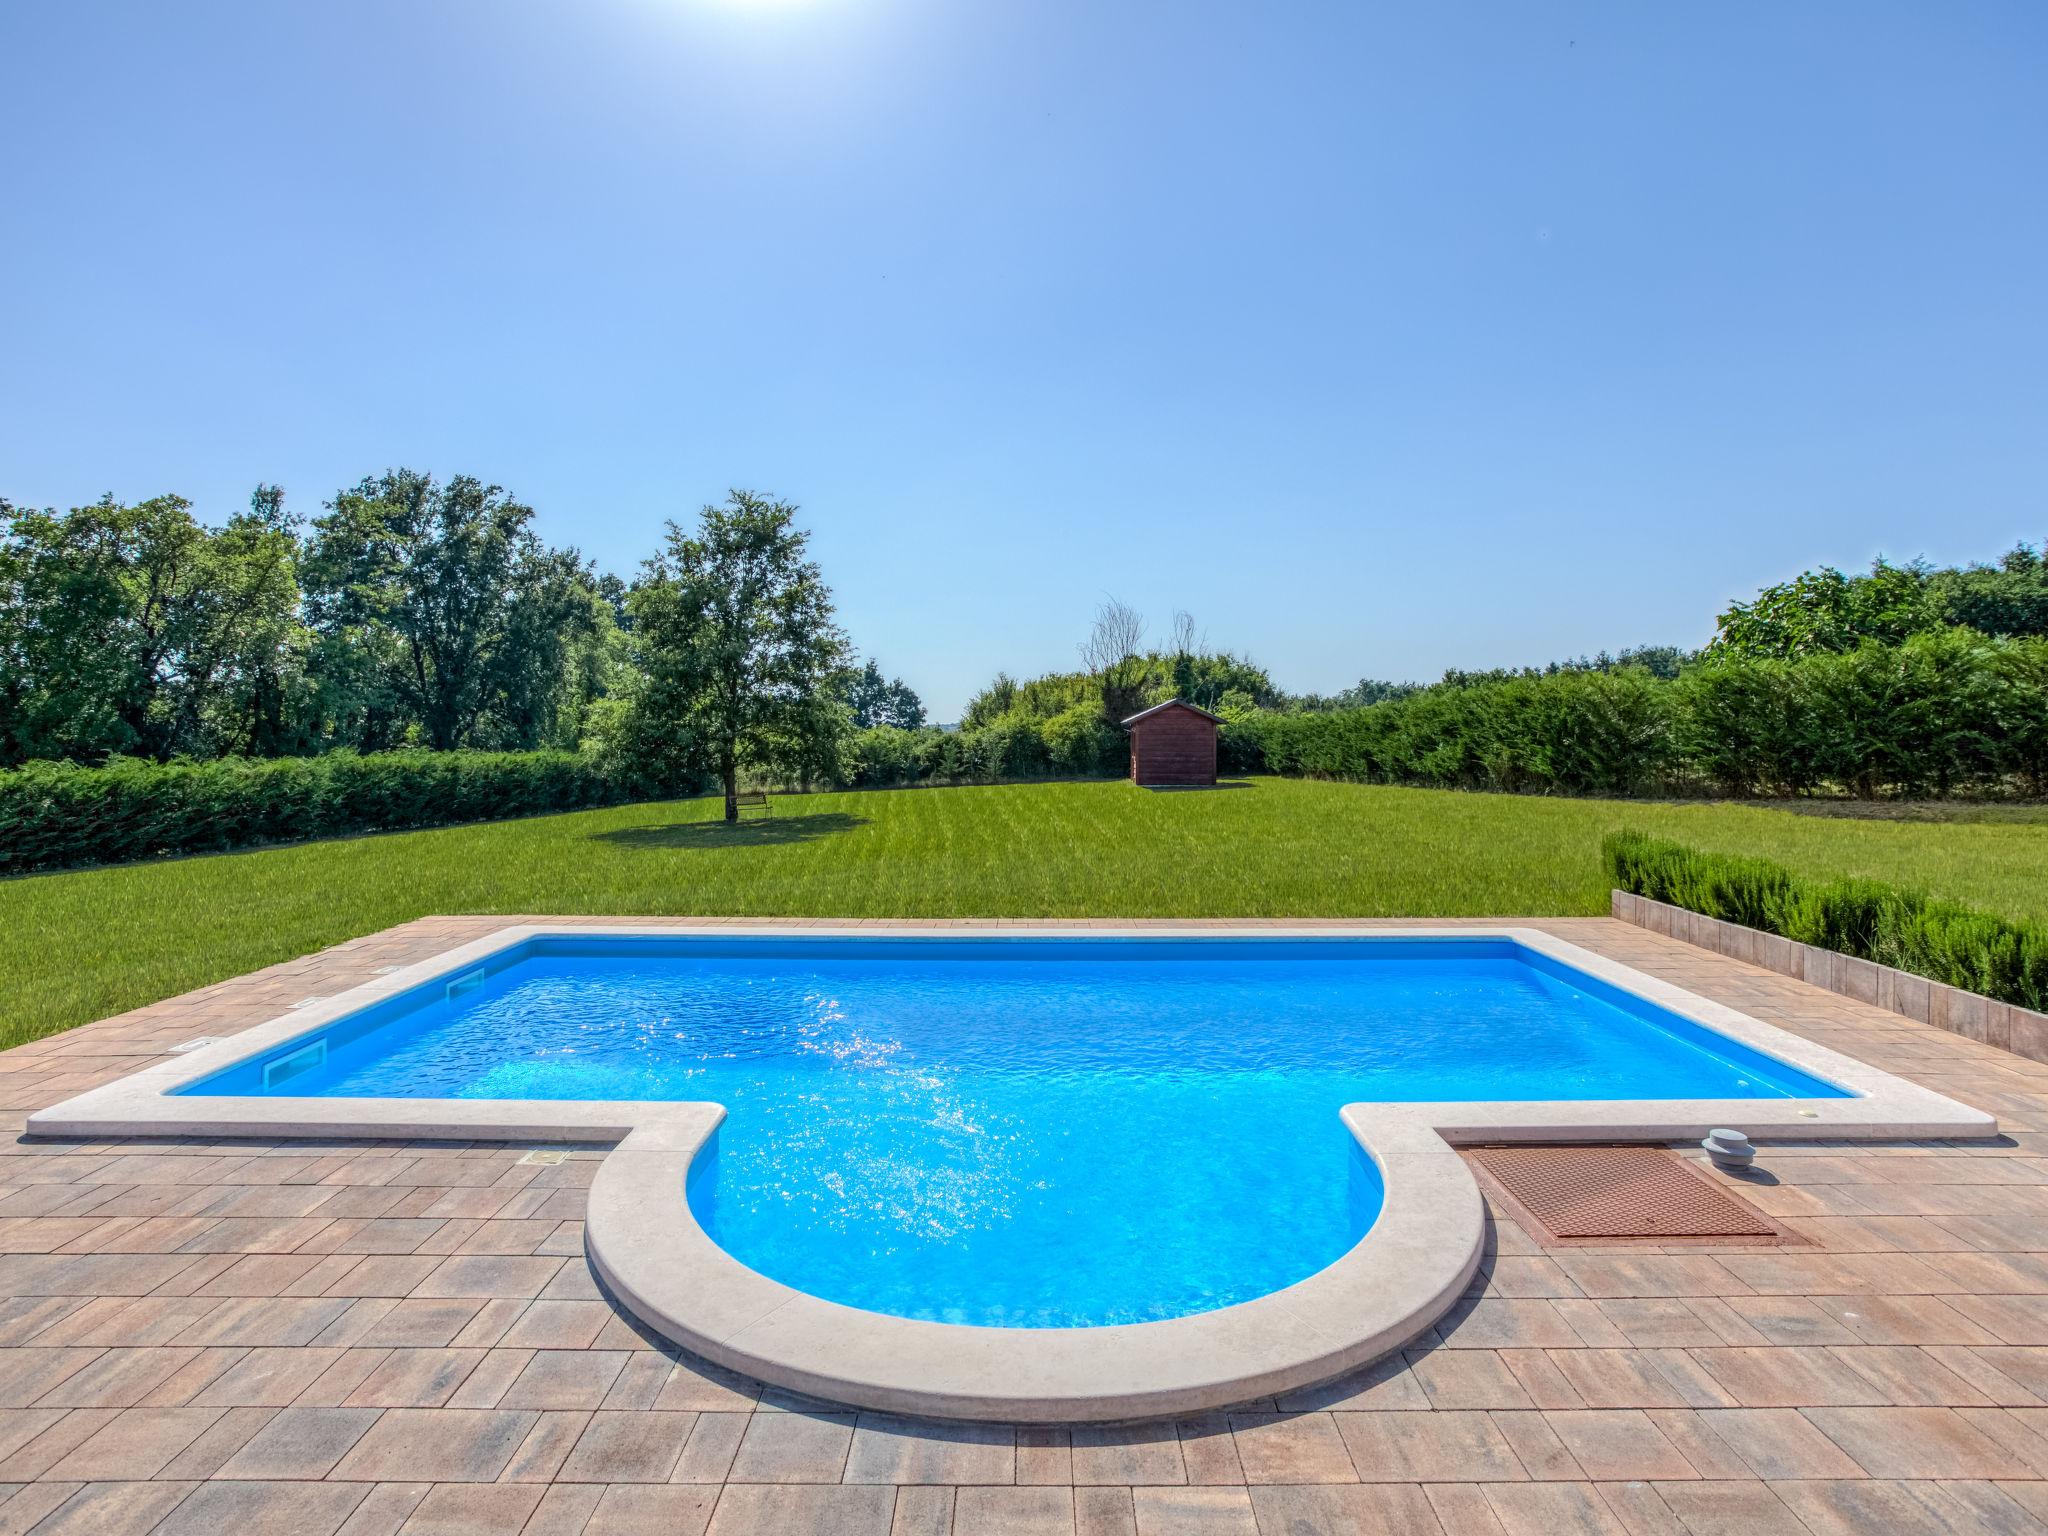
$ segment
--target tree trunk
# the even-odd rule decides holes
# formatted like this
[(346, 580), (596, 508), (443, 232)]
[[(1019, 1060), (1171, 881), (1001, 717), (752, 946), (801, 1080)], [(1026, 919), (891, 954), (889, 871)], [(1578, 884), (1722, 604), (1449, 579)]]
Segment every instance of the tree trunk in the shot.
[(729, 757), (723, 765), (722, 772), (725, 799), (724, 804), (724, 820), (728, 823), (736, 823), (738, 819), (736, 762)]

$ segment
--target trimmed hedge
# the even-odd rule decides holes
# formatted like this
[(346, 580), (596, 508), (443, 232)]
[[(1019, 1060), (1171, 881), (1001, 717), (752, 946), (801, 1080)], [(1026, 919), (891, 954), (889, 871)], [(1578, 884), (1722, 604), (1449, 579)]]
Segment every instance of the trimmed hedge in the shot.
[(2038, 1011), (2048, 1012), (2048, 926), (2012, 919), (1867, 879), (1810, 880), (1768, 860), (1708, 852), (1625, 830), (1605, 839), (1602, 852), (1615, 887), (1628, 893), (1917, 974), (1945, 984)]
[(1633, 669), (1518, 677), (1466, 686), (1442, 685), (1359, 709), (1294, 713), (1256, 712), (1226, 725), (1219, 759), (1224, 770), (1446, 787), (1623, 795), (1666, 785), (1680, 766), (1677, 701), (1670, 685)]
[(568, 752), (495, 753), (411, 751), (366, 755), (340, 751), (319, 757), (160, 763), (118, 758), (99, 768), (38, 761), (0, 774), (0, 874), (230, 849), (272, 842), (524, 816), (617, 803), (633, 797), (590, 757)]
[(924, 783), (994, 782), (1061, 777), (1120, 776), (1128, 766), (1127, 736), (1101, 718), (1100, 706), (1085, 702), (1043, 719), (1017, 713), (1003, 714), (972, 730), (908, 729), (880, 726), (852, 733), (843, 744), (835, 784), (863, 788)]
[[(657, 783), (616, 752), (434, 752), (420, 750), (364, 755), (340, 751), (317, 757), (160, 763), (118, 757), (97, 768), (43, 760), (0, 772), (0, 876), (238, 848), (285, 841), (518, 817), (698, 792), (702, 785)], [(1089, 705), (1041, 721), (1008, 715), (975, 732), (878, 727), (848, 735), (829, 783), (852, 787), (948, 782), (981, 782), (1120, 773), (1125, 761), (1125, 738)]]
[(1997, 640), (1958, 630), (1918, 635), (1901, 644), (1782, 660), (1708, 656), (1667, 682), (1639, 669), (1574, 670), (1443, 684), (1358, 709), (1299, 713), (1257, 712), (1230, 723), (1223, 736), (1224, 769), (1439, 787), (1581, 794), (1796, 795), (1831, 790), (1864, 797), (2024, 792), (2048, 796), (2048, 638)]

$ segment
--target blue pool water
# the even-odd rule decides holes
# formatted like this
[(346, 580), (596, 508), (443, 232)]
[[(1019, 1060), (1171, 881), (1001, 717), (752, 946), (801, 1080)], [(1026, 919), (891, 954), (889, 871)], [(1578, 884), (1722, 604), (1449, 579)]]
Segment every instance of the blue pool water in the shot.
[(367, 1009), (185, 1089), (198, 1094), (718, 1101), (730, 1112), (686, 1194), (708, 1234), (744, 1263), (788, 1285), (849, 1305), (918, 1318), (1008, 1326), (1092, 1325), (1174, 1317), (1246, 1300), (1298, 1281), (1336, 1259), (1366, 1232), (1382, 1203), (1380, 1179), (1337, 1116), (1350, 1101), (1840, 1097), (1841, 1090), (1506, 940), (1043, 940), (592, 938), (532, 940), (476, 968)]

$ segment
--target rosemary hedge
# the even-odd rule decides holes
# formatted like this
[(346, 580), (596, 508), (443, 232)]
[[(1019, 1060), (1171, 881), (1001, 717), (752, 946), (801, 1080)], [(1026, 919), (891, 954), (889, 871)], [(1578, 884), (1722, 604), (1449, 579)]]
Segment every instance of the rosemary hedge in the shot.
[(1602, 852), (1615, 887), (1632, 894), (1921, 975), (1951, 986), (2038, 1011), (2048, 1011), (2048, 926), (2005, 917), (1877, 881), (1862, 879), (1813, 880), (1764, 859), (1707, 852), (1631, 830), (1606, 837)]
[(523, 816), (612, 804), (632, 797), (614, 776), (588, 756), (564, 752), (491, 753), (414, 751), (363, 755), (340, 751), (319, 757), (160, 763), (118, 758), (99, 768), (40, 761), (0, 773), (0, 874), (230, 849), (272, 842)]

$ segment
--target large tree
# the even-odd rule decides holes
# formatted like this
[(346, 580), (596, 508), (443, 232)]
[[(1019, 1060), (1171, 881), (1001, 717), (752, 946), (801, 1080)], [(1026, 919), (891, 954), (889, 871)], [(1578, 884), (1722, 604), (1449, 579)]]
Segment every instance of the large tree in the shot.
[(820, 742), (844, 728), (847, 716), (832, 686), (845, 653), (845, 640), (835, 621), (831, 593), (807, 552), (808, 534), (795, 525), (796, 507), (749, 491), (734, 490), (724, 506), (705, 506), (694, 530), (670, 523), (664, 553), (652, 560), (631, 598), (632, 636), (645, 674), (634, 702), (640, 740), (662, 742), (670, 752), (696, 756), (724, 787), (726, 821), (736, 821), (738, 776), (743, 767), (800, 770), (818, 758)]
[(1937, 571), (1930, 579), (1931, 593), (1945, 621), (1996, 636), (2048, 635), (2048, 542), (2037, 548), (2023, 543), (2000, 557), (1996, 564), (1973, 564), (1963, 568)]
[(881, 726), (915, 730), (925, 724), (926, 710), (917, 693), (901, 678), (886, 678), (875, 659), (869, 658), (859, 670), (849, 670), (842, 674), (841, 692), (856, 728), (865, 729)]
[(183, 641), (182, 674), (175, 740), (214, 752), (277, 755), (288, 749), (287, 692), (303, 649), (303, 630), (299, 622), (298, 543), (292, 519), (284, 512), (281, 488), (261, 484), (252, 495), (250, 508), (210, 536), (202, 547)]
[(338, 494), (314, 525), (305, 565), (309, 618), (320, 638), (314, 654), (316, 679), (332, 717), (328, 729), (350, 731), (363, 748), (386, 746), (405, 717), (416, 723), (428, 746), (444, 750), (477, 743), (528, 748), (551, 734), (552, 704), (574, 648), (595, 630), (596, 580), (573, 550), (547, 550), (530, 528), (534, 513), (498, 487), (461, 475), (441, 485), (428, 475), (400, 468)]
[(247, 512), (216, 531), (198, 523), (183, 498), (164, 496), (125, 506), (109, 498), (65, 513), (0, 505), (0, 761), (69, 756), (90, 761), (115, 753), (209, 755), (262, 745), (259, 718), (294, 649), (297, 599), (293, 537), (270, 488), (262, 488)]
[(1927, 599), (1929, 569), (1921, 564), (1894, 565), (1879, 557), (1867, 575), (1849, 575), (1831, 566), (1805, 572), (1787, 582), (1765, 588), (1749, 603), (1735, 602), (1719, 618), (1719, 630), (1710, 648), (1719, 653), (1753, 657), (1793, 657), (1853, 650), (1867, 640), (1894, 646), (1909, 635), (1940, 625)]
[(1879, 557), (1867, 573), (1847, 574), (1830, 566), (1804, 572), (1790, 581), (1765, 588), (1751, 602), (1734, 602), (1721, 617), (1711, 652), (1741, 656), (1790, 658), (1851, 651), (1868, 642), (1897, 646), (1911, 635), (1960, 626), (1998, 637), (2048, 634), (2048, 556), (2023, 542), (1995, 563), (1938, 569), (1918, 561), (1898, 566)]

